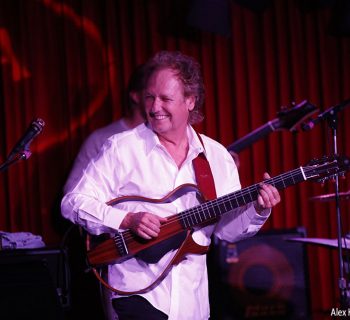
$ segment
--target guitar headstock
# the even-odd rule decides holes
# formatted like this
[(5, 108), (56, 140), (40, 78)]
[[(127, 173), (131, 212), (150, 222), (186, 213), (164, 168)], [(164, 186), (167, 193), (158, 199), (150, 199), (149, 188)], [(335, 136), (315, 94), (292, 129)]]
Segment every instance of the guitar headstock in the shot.
[(314, 113), (318, 111), (318, 110), (315, 106), (310, 104), (306, 99), (297, 105), (290, 108), (283, 108), (278, 114), (278, 122), (276, 126), (278, 130), (286, 129), (293, 132), (297, 131), (299, 126)]
[(336, 155), (331, 156), (325, 156), (319, 159), (314, 159), (305, 166), (303, 168), (307, 180), (315, 180), (319, 182), (322, 182), (337, 175), (342, 175), (350, 169), (350, 160), (348, 157)]

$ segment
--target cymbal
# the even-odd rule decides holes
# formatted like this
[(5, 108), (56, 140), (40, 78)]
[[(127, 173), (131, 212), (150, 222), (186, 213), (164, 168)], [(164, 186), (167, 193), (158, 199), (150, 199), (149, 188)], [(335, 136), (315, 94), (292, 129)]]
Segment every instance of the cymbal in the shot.
[[(304, 243), (309, 244), (314, 244), (327, 247), (334, 248), (338, 248), (338, 239), (318, 238), (307, 238), (295, 237), (293, 238), (287, 238), (286, 240), (288, 241)], [(341, 240), (343, 250), (344, 249), (350, 250), (350, 239), (346, 237), (342, 237)]]
[[(310, 200), (320, 201), (324, 202), (329, 201), (335, 201), (336, 198), (335, 193), (331, 193), (333, 194), (327, 194), (311, 197)], [(346, 192), (339, 192), (339, 199), (342, 200), (350, 200), (350, 190)]]

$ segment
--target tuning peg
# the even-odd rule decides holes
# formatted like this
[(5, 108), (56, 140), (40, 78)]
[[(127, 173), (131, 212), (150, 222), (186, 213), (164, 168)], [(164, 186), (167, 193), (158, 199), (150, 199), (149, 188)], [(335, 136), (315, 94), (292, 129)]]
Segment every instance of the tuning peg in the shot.
[[(342, 180), (345, 180), (346, 179), (345, 172), (341, 172), (339, 173), (338, 174), (338, 178)], [(336, 179), (337, 175), (334, 175), (330, 176), (330, 181), (333, 183), (337, 182), (336, 181)]]
[(325, 182), (327, 179), (323, 177), (323, 178), (318, 179), (317, 182), (319, 182), (321, 185), (321, 187), (324, 187), (325, 183)]
[(345, 172), (341, 172), (339, 175), (339, 177), (341, 180), (345, 180), (346, 178)]

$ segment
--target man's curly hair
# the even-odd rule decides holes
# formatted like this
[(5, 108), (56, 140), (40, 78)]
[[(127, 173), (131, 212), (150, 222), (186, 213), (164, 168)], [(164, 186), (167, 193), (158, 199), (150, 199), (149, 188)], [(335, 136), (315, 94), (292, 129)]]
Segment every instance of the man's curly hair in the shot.
[(198, 62), (190, 56), (185, 55), (178, 51), (160, 51), (147, 63), (152, 73), (155, 71), (168, 68), (174, 71), (178, 78), (183, 83), (184, 93), (184, 97), (195, 96), (195, 105), (192, 111), (190, 111), (189, 118), (189, 123), (193, 124), (201, 122), (204, 118), (202, 112), (202, 106), (204, 102), (204, 95), (205, 91), (201, 72), (201, 68)]

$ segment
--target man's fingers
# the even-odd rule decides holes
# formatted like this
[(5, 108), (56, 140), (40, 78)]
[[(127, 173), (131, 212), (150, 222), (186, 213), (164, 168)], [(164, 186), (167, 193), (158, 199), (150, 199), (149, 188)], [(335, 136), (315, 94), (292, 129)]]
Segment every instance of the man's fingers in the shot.
[(154, 237), (158, 236), (159, 231), (157, 232), (150, 228), (144, 225), (140, 225), (137, 230), (138, 235), (147, 239), (150, 239)]
[(149, 240), (153, 237), (150, 236), (145, 232), (141, 230), (137, 232), (136, 232), (138, 236), (139, 236), (145, 239)]
[(165, 223), (168, 220), (165, 218), (163, 218), (147, 212), (139, 212), (135, 214), (135, 218), (134, 223), (132, 228), (136, 234), (143, 238), (148, 239), (154, 238), (158, 236), (160, 231), (161, 224)]
[(263, 174), (263, 179), (266, 180), (271, 178), (269, 174), (266, 172)]
[[(273, 186), (267, 183), (262, 183), (260, 184), (260, 188), (258, 197), (257, 201), (260, 208), (264, 208), (264, 209), (273, 207), (280, 202), (280, 195), (277, 189)], [(269, 174), (266, 171), (263, 176), (263, 180), (267, 180), (271, 178)]]
[(280, 196), (278, 190), (274, 187), (270, 185), (262, 184), (260, 189), (259, 194), (258, 200), (259, 204), (265, 208), (270, 208), (274, 206), (278, 203), (280, 202)]

